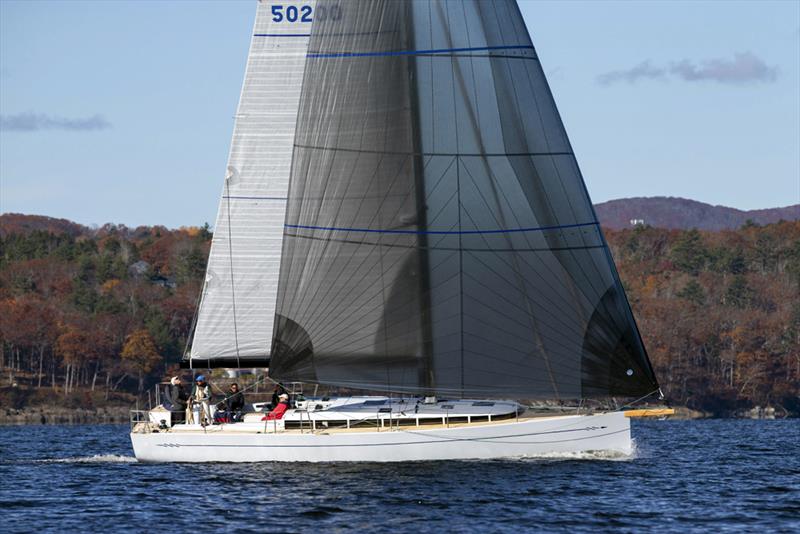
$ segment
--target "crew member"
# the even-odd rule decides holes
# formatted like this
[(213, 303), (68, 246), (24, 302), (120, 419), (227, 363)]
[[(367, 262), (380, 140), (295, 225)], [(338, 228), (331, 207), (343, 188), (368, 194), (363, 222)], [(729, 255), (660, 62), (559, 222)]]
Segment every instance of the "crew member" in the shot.
[[(203, 375), (197, 375), (191, 398), (192, 402), (200, 405), (199, 419), (198, 423), (204, 426), (214, 423), (213, 422), (210, 406), (211, 394), (211, 390), (210, 386)], [(189, 409), (191, 410), (191, 405)]]
[(289, 398), (288, 394), (284, 393), (279, 395), (279, 403), (261, 420), (278, 420), (282, 419), (285, 413), (289, 407)]
[(276, 384), (272, 395), (271, 400), (270, 409), (274, 409), (279, 404), (280, 400), (280, 394), (288, 394), (285, 388), (279, 384)]
[(245, 404), (244, 394), (240, 391), (237, 383), (231, 383), (225, 402), (225, 406), (228, 422), (232, 423), (241, 421), (243, 417), (243, 413)]
[(179, 376), (175, 376), (171, 378), (170, 383), (166, 389), (166, 407), (171, 411), (171, 422), (173, 425), (185, 422), (185, 415), (189, 396), (185, 389)]

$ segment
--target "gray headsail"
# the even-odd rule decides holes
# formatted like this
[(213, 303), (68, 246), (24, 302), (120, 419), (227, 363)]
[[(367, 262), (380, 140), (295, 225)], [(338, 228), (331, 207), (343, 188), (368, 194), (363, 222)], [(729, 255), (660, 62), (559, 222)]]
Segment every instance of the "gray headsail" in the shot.
[(342, 3), (319, 0), (317, 10), (338, 15), (314, 19), (297, 125), (282, 255), (271, 374), (276, 378), (386, 391), (461, 396), (571, 399), (612, 395), (643, 396), (659, 388), (536, 53), (514, 0), (419, 1), (367, 0)]
[(313, 2), (293, 0), (280, 2), (278, 11), (270, 1), (258, 4), (245, 77), (236, 118), (229, 159), (190, 353), (182, 363), (187, 367), (259, 367), (268, 365), (277, 290), (277, 285), (293, 140), (310, 31)]

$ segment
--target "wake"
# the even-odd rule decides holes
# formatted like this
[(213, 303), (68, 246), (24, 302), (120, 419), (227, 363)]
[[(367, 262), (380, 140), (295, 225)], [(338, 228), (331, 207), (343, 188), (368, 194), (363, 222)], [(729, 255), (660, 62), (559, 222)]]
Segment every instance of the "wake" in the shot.
[(133, 463), (137, 462), (136, 458), (131, 456), (108, 454), (97, 455), (82, 457), (59, 458), (38, 460), (37, 463), (76, 463), (80, 464), (93, 463)]

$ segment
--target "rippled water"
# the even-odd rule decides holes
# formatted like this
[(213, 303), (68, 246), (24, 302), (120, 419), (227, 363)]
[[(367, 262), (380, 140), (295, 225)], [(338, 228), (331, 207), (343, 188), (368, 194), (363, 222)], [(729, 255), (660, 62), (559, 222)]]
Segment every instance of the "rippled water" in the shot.
[(433, 462), (409, 464), (268, 464), (152, 465), (135, 463), (125, 426), (36, 426), (0, 427), (0, 531), (9, 532), (92, 530), (112, 527), (116, 530), (223, 531), (234, 532), (256, 530), (275, 532), (323, 531), (512, 532), (523, 530), (584, 532), (656, 529), (662, 531), (800, 531), (800, 420), (765, 421), (714, 420), (710, 421), (635, 421), (636, 453), (631, 459), (587, 458)]

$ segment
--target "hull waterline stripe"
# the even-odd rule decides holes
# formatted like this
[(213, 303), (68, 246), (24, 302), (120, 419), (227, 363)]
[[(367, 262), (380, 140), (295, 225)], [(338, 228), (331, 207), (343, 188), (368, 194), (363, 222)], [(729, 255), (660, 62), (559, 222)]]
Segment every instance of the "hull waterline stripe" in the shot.
[(599, 222), (590, 222), (565, 225), (523, 228), (507, 229), (485, 230), (446, 231), (430, 230), (410, 230), (388, 229), (375, 229), (355, 228), (333, 227), (311, 226), (303, 225), (284, 225), (288, 229), (298, 229), (332, 231), (357, 232), (369, 233), (392, 234), (431, 235), (469, 235), (500, 234), (519, 233), (565, 229), (592, 226), (598, 226)]
[(257, 37), (310, 37), (310, 34), (255, 34), (252, 36)]
[[(533, 441), (497, 441), (507, 439), (541, 435), (562, 432), (584, 431), (588, 429), (577, 429), (569, 431), (537, 432), (522, 434), (502, 436), (496, 436), (481, 438), (439, 438), (431, 440), (388, 443), (333, 444), (315, 445), (291, 444), (275, 445), (221, 444), (189, 444), (167, 443), (155, 445), (161, 447), (202, 447), (231, 448), (331, 448), (354, 447), (373, 447), (415, 445), (427, 445), (439, 443), (458, 442), (477, 442), (522, 444), (540, 444), (559, 443), (585, 440), (614, 435), (625, 432), (629, 432), (628, 428), (611, 432), (577, 438), (557, 440)], [(262, 435), (266, 436), (271, 435), (267, 433)]]
[(442, 54), (464, 52), (489, 51), (498, 50), (532, 50), (535, 48), (531, 45), (507, 45), (503, 46), (475, 47), (436, 49), (422, 50), (410, 50), (375, 52), (335, 52), (331, 53), (317, 52), (309, 52), (306, 57), (311, 58), (335, 58), (358, 57), (410, 56), (415, 55)]

